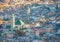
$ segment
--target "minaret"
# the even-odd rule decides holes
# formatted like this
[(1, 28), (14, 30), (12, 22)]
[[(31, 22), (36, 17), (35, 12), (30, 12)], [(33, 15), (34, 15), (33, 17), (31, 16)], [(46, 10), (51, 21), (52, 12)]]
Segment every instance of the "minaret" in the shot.
[(30, 9), (29, 6), (27, 11), (30, 16)]
[(15, 26), (15, 17), (13, 13), (12, 15), (12, 26), (13, 30)]

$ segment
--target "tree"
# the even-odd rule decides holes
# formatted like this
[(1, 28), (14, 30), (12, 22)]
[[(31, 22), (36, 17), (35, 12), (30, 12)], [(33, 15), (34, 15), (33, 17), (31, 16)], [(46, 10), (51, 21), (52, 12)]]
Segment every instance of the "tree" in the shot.
[(17, 35), (20, 36), (25, 36), (25, 32), (22, 30), (17, 30)]

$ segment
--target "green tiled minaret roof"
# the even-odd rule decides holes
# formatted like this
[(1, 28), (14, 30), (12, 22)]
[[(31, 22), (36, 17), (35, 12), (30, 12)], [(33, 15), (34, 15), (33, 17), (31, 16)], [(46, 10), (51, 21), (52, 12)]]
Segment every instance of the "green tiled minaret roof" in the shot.
[(21, 25), (21, 23), (19, 19), (15, 20), (15, 25)]

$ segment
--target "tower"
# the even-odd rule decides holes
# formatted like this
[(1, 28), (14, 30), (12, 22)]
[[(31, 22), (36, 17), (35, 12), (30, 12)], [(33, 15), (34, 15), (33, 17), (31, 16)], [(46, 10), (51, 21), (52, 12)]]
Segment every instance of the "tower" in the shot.
[(13, 30), (15, 26), (15, 17), (13, 13), (12, 15), (12, 26)]

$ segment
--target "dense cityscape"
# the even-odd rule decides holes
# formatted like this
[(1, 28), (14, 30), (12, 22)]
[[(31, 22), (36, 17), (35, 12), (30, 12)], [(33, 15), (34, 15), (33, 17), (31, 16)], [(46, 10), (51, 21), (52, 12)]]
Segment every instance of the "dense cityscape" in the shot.
[(0, 0), (0, 42), (60, 42), (60, 0)]

